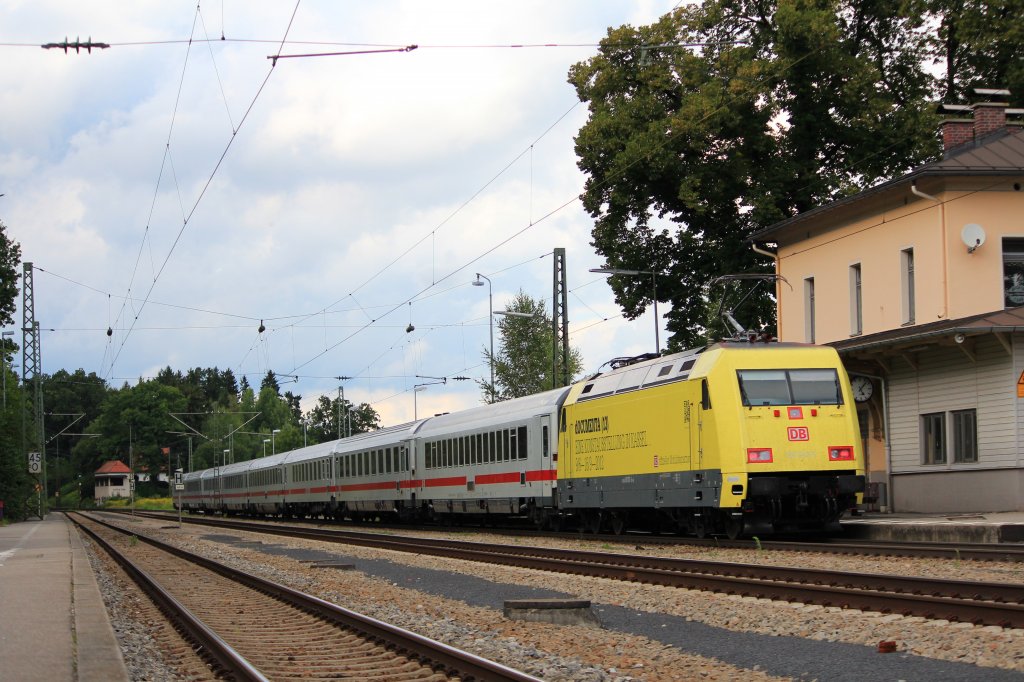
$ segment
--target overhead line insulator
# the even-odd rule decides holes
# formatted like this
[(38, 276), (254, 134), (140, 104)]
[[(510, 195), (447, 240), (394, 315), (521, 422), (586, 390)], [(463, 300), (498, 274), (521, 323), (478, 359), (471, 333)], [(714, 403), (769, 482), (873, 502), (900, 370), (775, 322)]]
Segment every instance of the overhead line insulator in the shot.
[(74, 49), (76, 53), (80, 53), (80, 49), (86, 49), (89, 54), (93, 48), (102, 49), (110, 48), (110, 44), (99, 42), (92, 42), (91, 37), (83, 43), (77, 36), (75, 41), (71, 42), (65, 37), (64, 41), (57, 43), (49, 43), (41, 45), (41, 49), (63, 49), (64, 53), (68, 53), (69, 48)]

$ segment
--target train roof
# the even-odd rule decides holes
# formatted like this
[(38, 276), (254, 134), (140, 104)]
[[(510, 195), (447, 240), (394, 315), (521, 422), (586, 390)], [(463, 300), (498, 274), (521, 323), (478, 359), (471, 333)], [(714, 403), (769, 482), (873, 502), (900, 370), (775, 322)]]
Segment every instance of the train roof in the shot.
[(396, 425), (357, 435), (337, 441), (335, 450), (336, 454), (342, 454), (375, 448), (392, 446), (404, 440), (414, 437), (417, 427), (427, 420), (426, 419)]
[(323, 457), (330, 456), (333, 452), (336, 445), (339, 441), (327, 441), (325, 442), (316, 444), (281, 453), (280, 458), (275, 464), (293, 464)]
[(708, 348), (699, 347), (681, 352), (623, 365), (578, 383), (581, 387), (578, 394), (578, 401), (584, 401), (617, 393), (687, 379), (697, 359)]
[(536, 394), (493, 404), (485, 405), (453, 413), (435, 416), (424, 421), (415, 432), (417, 436), (431, 436), (450, 432), (454, 429), (484, 428), (510, 421), (558, 411), (571, 387), (563, 387)]

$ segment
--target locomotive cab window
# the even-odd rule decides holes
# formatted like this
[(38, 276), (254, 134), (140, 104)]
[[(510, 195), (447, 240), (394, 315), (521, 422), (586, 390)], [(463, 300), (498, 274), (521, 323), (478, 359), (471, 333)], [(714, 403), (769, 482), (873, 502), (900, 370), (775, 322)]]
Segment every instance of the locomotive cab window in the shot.
[(838, 405), (843, 403), (838, 374), (834, 368), (821, 369), (737, 370), (743, 406), (818, 405)]

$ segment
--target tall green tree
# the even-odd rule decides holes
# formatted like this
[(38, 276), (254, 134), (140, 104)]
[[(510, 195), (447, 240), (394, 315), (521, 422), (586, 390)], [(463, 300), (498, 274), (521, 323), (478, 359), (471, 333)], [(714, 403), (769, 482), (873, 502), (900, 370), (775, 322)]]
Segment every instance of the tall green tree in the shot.
[(97, 434), (96, 438), (84, 440), (75, 447), (75, 454), (92, 473), (104, 460), (118, 459), (127, 464), (133, 459), (138, 472), (144, 466), (154, 477), (166, 463), (166, 455), (161, 451), (173, 437), (167, 432), (180, 430), (180, 425), (169, 414), (185, 411), (186, 400), (179, 390), (154, 379), (111, 392), (103, 405), (99, 415), (88, 427), (87, 432)]
[(380, 428), (380, 416), (367, 402), (357, 405), (346, 399), (336, 398), (321, 394), (315, 404), (305, 415), (309, 443), (313, 444), (337, 439), (339, 433), (345, 434), (348, 425), (351, 435), (369, 432)]
[(20, 277), (21, 255), (20, 243), (14, 241), (8, 236), (6, 225), (0, 220), (0, 325), (5, 326), (12, 324), (17, 307), (17, 299), (20, 292), (18, 282)]
[(932, 53), (937, 63), (943, 64), (945, 68), (942, 80), (942, 99), (949, 103), (966, 103), (970, 101), (972, 88), (1008, 88), (1011, 93), (1010, 105), (1017, 107), (1024, 106), (1024, 59), (1020, 56), (1024, 44), (1024, 0), (930, 0), (926, 5), (936, 19), (939, 29), (932, 42)]
[[(535, 299), (520, 291), (505, 309), (525, 316), (501, 316), (498, 325), (501, 350), (492, 357), (489, 349), (483, 349), (483, 356), (488, 365), (493, 361), (495, 381), (493, 385), (488, 381), (479, 381), (486, 402), (491, 403), (534, 394), (553, 388), (552, 377), (553, 332), (551, 319), (545, 311), (544, 300)], [(570, 346), (568, 374), (573, 381), (582, 368), (582, 357), (579, 350)], [(555, 368), (556, 384), (560, 386), (562, 373), (561, 357), (557, 357)]]
[[(27, 471), (27, 459), (22, 446), (21, 418), (23, 407), (23, 395), (18, 383), (18, 376), (11, 371), (12, 356), (17, 350), (17, 344), (2, 338), (3, 361), (0, 370), (3, 374), (4, 384), (3, 408), (0, 412), (0, 500), (4, 500), (5, 517), (17, 519), (24, 518), (28, 512), (26, 502), (33, 491), (34, 481)], [(7, 235), (7, 226), (0, 220), (0, 327), (13, 324), (20, 290), (18, 284), (21, 262), (21, 246)]]
[[(673, 304), (666, 317), (670, 350), (696, 346), (724, 331), (712, 313), (721, 294), (710, 285), (718, 275), (772, 270), (770, 261), (753, 253), (744, 240), (757, 229), (913, 167), (937, 150), (934, 111), (928, 103), (935, 81), (923, 68), (929, 42), (922, 15), (908, 5), (867, 0), (709, 0), (673, 11), (651, 26), (611, 28), (596, 57), (571, 67), (569, 80), (590, 112), (576, 139), (577, 163), (587, 176), (582, 202), (594, 219), (593, 244), (610, 267), (658, 271), (658, 299)], [(609, 282), (627, 318), (639, 317), (653, 300), (649, 279), (614, 277)], [(774, 327), (774, 304), (769, 293), (752, 297), (737, 315), (749, 328)]]
[(56, 492), (60, 486), (72, 482), (82, 473), (92, 473), (80, 458), (81, 452), (74, 449), (88, 426), (99, 416), (109, 390), (104, 380), (93, 372), (87, 374), (82, 368), (71, 372), (61, 369), (51, 375), (43, 377), (43, 390), (46, 413), (44, 422), (47, 442), (46, 449), (48, 459), (47, 474), (49, 491)]

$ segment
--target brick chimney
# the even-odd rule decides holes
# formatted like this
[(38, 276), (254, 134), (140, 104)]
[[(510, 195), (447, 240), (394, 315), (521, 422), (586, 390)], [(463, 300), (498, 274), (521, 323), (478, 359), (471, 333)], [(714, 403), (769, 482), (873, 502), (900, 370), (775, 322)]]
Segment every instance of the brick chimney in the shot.
[(953, 149), (970, 142), (977, 142), (987, 135), (1006, 128), (1007, 103), (993, 100), (1008, 98), (1010, 92), (1005, 90), (975, 88), (973, 92), (978, 101), (972, 105), (958, 105), (942, 104), (939, 109), (942, 113), (953, 114), (954, 118), (944, 119), (940, 125), (944, 153)]
[(1006, 114), (1007, 104), (995, 102), (985, 102), (975, 104), (973, 108), (974, 112), (974, 139), (979, 141), (983, 136), (1006, 127)]
[(943, 120), (940, 124), (940, 128), (943, 144), (943, 150), (947, 151), (973, 140), (974, 132), (974, 126), (972, 118), (952, 118)]

